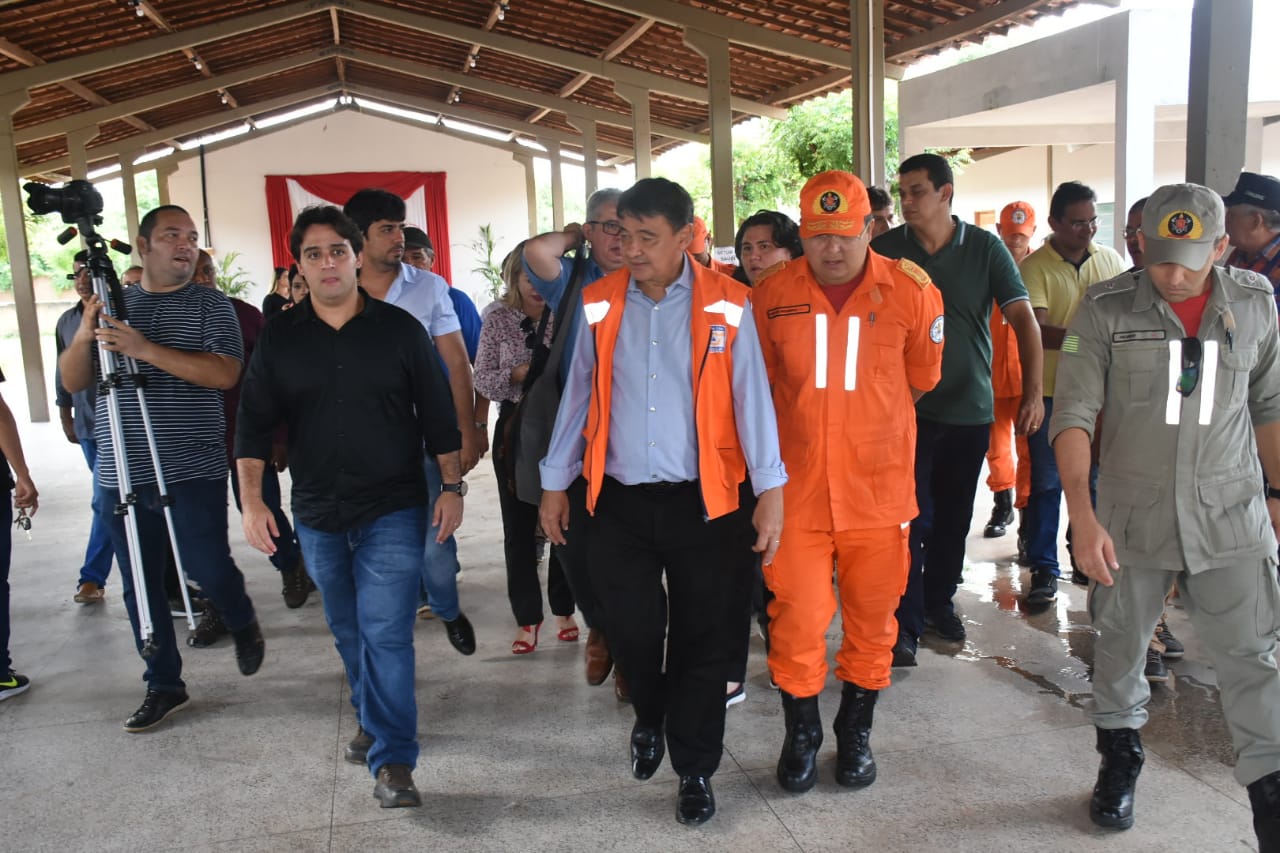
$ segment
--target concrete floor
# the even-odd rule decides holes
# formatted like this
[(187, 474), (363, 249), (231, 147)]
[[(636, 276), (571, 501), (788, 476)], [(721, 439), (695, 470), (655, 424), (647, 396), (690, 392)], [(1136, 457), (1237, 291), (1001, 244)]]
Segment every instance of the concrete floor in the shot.
[[(1088, 695), (1092, 641), (1081, 589), (1064, 584), (1056, 607), (1034, 617), (1021, 612), (1018, 596), (1027, 574), (1011, 563), (1014, 539), (982, 540), (989, 497), (981, 493), (966, 582), (958, 600), (970, 634), (964, 647), (925, 643), (915, 670), (900, 671), (879, 704), (873, 741), (879, 767), (878, 783), (857, 792), (833, 782), (834, 739), (828, 732), (817, 789), (799, 797), (780, 791), (773, 770), (782, 734), (781, 704), (769, 685), (762, 642), (754, 637), (746, 702), (729, 710), (724, 759), (714, 782), (719, 814), (704, 828), (687, 829), (674, 822), (675, 777), (668, 767), (646, 784), (632, 780), (627, 766), (631, 709), (582, 679), (581, 644), (559, 643), (551, 631), (533, 655), (514, 658), (492, 467), (475, 471), (460, 543), (463, 606), (477, 627), (479, 650), (473, 658), (457, 655), (434, 620), (417, 625), (418, 695), (423, 754), (415, 779), (426, 800), (422, 809), (379, 810), (368, 773), (340, 758), (355, 727), (341, 670), (316, 596), (298, 611), (284, 608), (275, 571), (244, 540), (232, 508), (232, 550), (249, 583), (266, 637), (268, 657), (257, 676), (239, 676), (228, 639), (208, 650), (184, 649), (191, 706), (151, 734), (127, 735), (120, 724), (142, 699), (141, 670), (114, 575), (106, 603), (84, 607), (71, 602), (88, 524), (89, 477), (80, 454), (51, 423), (20, 426), (42, 502), (29, 542), (21, 533), (13, 545), (12, 657), (34, 686), (25, 694), (0, 704), (2, 850), (202, 850), (239, 851), (409, 849), (493, 850), (974, 851), (1240, 851), (1254, 848), (1246, 793), (1231, 779), (1232, 752), (1219, 709), (1214, 677), (1181, 610), (1172, 610), (1170, 626), (1189, 648), (1170, 685), (1155, 690), (1135, 829), (1120, 834), (1095, 829), (1086, 812), (1097, 764), (1092, 731), (1079, 708)], [(821, 702), (828, 728), (839, 697), (833, 679)], [(15, 410), (25, 411), (20, 383), (2, 389)], [(839, 637), (837, 624), (827, 633), (833, 652)]]

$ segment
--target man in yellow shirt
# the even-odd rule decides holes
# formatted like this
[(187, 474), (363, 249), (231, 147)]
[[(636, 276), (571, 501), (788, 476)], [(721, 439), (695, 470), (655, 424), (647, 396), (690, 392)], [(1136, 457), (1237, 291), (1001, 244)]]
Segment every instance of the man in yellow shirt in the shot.
[[(1028, 291), (1032, 307), (1041, 329), (1044, 354), (1044, 400), (1046, 421), (1051, 416), (1057, 363), (1065, 332), (1089, 286), (1122, 274), (1126, 264), (1116, 251), (1092, 242), (1097, 229), (1096, 195), (1090, 187), (1074, 180), (1059, 185), (1052, 196), (1048, 221), (1053, 234), (1021, 263), (1020, 270)], [(1031, 462), (1031, 491), (1027, 506), (1027, 534), (1026, 553), (1031, 572), (1026, 604), (1043, 607), (1055, 600), (1060, 572), (1058, 560), (1058, 533), (1062, 488), (1054, 455), (1045, 430), (1039, 430), (1028, 437)]]

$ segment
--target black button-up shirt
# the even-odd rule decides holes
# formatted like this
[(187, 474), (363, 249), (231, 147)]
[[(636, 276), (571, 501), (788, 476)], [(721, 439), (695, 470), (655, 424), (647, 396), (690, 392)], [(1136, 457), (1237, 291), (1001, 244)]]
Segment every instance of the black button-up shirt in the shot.
[(235, 440), (235, 457), (269, 460), (274, 429), (282, 421), (287, 422), (293, 512), (305, 525), (327, 532), (340, 532), (369, 523), (384, 514), (427, 502), (423, 450), (434, 455), (460, 450), (461, 444), (450, 389), (437, 356), (422, 325), (408, 312), (370, 297), (361, 289), (362, 309), (339, 330), (318, 319), (308, 299), (269, 322), (257, 344), (243, 382)]

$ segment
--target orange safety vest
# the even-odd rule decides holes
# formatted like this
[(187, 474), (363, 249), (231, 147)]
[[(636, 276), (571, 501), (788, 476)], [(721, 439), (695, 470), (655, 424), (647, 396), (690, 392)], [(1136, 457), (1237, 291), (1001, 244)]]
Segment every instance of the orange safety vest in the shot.
[[(732, 349), (748, 295), (746, 286), (692, 262), (693, 278), (691, 314), (692, 380), (700, 489), (708, 518), (718, 518), (739, 508), (739, 488), (747, 473), (734, 415), (732, 383)], [(587, 506), (592, 515), (604, 480), (613, 384), (613, 355), (625, 305), (630, 273), (625, 267), (598, 280), (583, 289), (583, 309), (594, 336), (596, 357), (586, 429), (583, 475), (588, 484)]]
[(1020, 397), (1022, 393), (1022, 373), (1019, 353), (1015, 334), (1012, 326), (1008, 323), (998, 305), (993, 304), (990, 320), (990, 329), (992, 340), (992, 381), (994, 398)]

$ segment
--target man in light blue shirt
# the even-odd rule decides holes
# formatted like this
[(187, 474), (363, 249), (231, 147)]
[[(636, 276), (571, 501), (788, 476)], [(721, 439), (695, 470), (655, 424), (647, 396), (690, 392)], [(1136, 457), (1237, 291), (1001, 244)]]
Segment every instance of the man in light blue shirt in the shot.
[[(586, 209), (587, 221), (580, 226), (572, 225), (561, 231), (544, 233), (526, 241), (523, 251), (524, 271), (534, 288), (554, 311), (558, 310), (572, 274), (573, 261), (563, 256), (573, 249), (581, 251), (590, 246), (580, 284), (584, 287), (623, 266), (621, 227), (617, 217), (617, 204), (621, 191), (615, 188), (604, 188), (593, 193), (588, 200)], [(572, 533), (566, 534), (564, 544), (554, 546), (578, 607), (589, 630), (584, 652), (586, 681), (599, 686), (609, 675), (614, 663), (601, 627), (586, 560), (586, 530), (590, 521), (585, 502), (585, 482), (579, 478), (569, 485)], [(558, 367), (560, 384), (563, 388), (573, 358), (582, 302), (580, 292), (566, 307), (565, 326), (556, 333), (568, 335)], [(621, 701), (627, 698), (626, 683), (615, 670), (615, 693)]]
[(684, 188), (663, 179), (644, 179), (620, 196), (617, 205), (626, 266), (584, 289), (574, 351), (547, 458), (542, 462), (542, 527), (551, 541), (562, 544), (573, 526), (567, 489), (581, 474), (587, 481), (587, 507), (594, 513), (588, 547), (591, 581), (614, 655), (628, 677), (636, 718), (631, 737), (632, 775), (648, 780), (661, 765), (667, 746), (680, 781), (676, 812), (680, 823), (701, 824), (716, 811), (709, 779), (721, 760), (725, 710), (724, 691), (747, 640), (754, 550), (771, 562), (782, 525), (782, 485), (786, 482), (767, 377), (744, 285), (689, 261), (685, 253), (692, 236), (693, 203)]
[[(448, 376), (462, 439), (461, 465), (464, 476), (477, 463), (481, 450), (480, 432), (487, 436), (486, 428), (477, 429), (474, 416), (474, 395), (471, 370), (459, 323), (448, 294), (449, 286), (441, 276), (403, 264), (405, 205), (403, 199), (385, 190), (365, 189), (350, 197), (343, 210), (357, 225), (365, 236), (359, 284), (370, 296), (391, 303), (414, 315), (428, 331)], [(423, 569), (424, 606), (430, 600), (429, 612), (443, 620), (450, 643), (464, 655), (475, 653), (474, 629), (459, 607), (456, 576), (459, 568), (455, 539), (432, 526), (428, 531)], [(429, 497), (428, 516), (433, 517), (436, 498), (444, 488), (465, 494), (465, 483), (443, 483), (439, 466), (430, 454), (423, 454)]]

